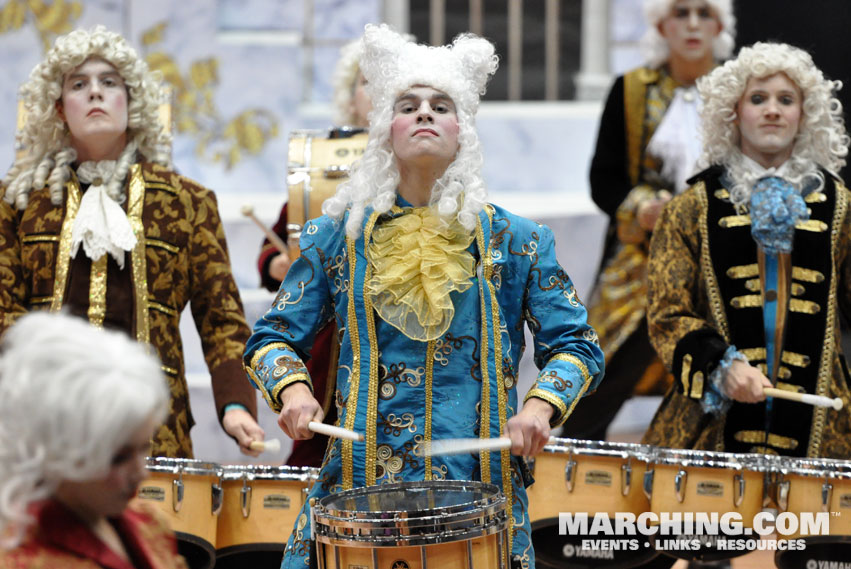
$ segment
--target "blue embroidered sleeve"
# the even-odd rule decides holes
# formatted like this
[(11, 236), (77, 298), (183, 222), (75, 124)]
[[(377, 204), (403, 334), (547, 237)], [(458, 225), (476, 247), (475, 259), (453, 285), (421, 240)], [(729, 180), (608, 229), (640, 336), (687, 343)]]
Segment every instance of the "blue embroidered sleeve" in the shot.
[(538, 228), (540, 236), (537, 247), (529, 256), (531, 263), (526, 289), (524, 315), (534, 337), (535, 361), (540, 371), (536, 381), (525, 397), (537, 397), (550, 403), (557, 410), (551, 420), (552, 427), (561, 425), (567, 418), (578, 400), (585, 394), (596, 388), (604, 373), (604, 357), (599, 345), (596, 332), (587, 322), (587, 313), (571, 280), (556, 259), (552, 232), (545, 225)]
[(337, 231), (332, 221), (324, 217), (310, 222), (305, 226), (301, 239), (301, 255), (291, 266), (270, 308), (255, 324), (253, 333), (246, 345), (244, 363), (250, 380), (260, 390), (269, 406), (276, 411), (280, 410), (279, 394), (283, 389), (296, 382), (303, 382), (312, 388), (312, 383), (304, 363), (309, 357), (316, 333), (333, 315), (333, 301), (323, 267), (323, 259), (328, 259), (328, 247), (333, 245)]

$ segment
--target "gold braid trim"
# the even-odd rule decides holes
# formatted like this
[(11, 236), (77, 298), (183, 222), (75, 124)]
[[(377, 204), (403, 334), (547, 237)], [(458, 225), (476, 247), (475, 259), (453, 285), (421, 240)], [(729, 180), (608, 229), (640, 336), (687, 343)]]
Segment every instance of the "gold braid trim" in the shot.
[[(762, 431), (752, 431), (744, 430), (736, 432), (734, 436), (735, 440), (748, 444), (766, 444), (766, 434)], [(799, 441), (793, 438), (783, 436), (769, 433), (767, 440), (768, 445), (786, 450), (793, 450), (799, 445)]]
[(807, 220), (805, 221), (800, 221), (796, 222), (795, 227), (796, 229), (801, 230), (813, 232), (824, 232), (828, 230), (829, 226), (821, 220)]
[(50, 242), (59, 242), (60, 239), (58, 235), (25, 235), (21, 240), (22, 243), (27, 243)]
[(645, 68), (640, 68), (624, 74), (624, 101), (625, 135), (627, 143), (627, 153), (630, 183), (633, 187), (637, 185), (640, 173), (645, 111), (647, 92), (647, 85), (656, 82), (659, 77), (658, 71)]
[(825, 277), (821, 272), (813, 270), (797, 267), (793, 267), (792, 272), (792, 278), (800, 281), (812, 283), (820, 283), (824, 281)]
[(87, 310), (87, 317), (90, 323), (96, 328), (102, 328), (105, 317), (106, 309), (107, 273), (108, 253), (106, 253), (97, 260), (92, 262), (90, 268), (89, 299), (89, 306)]
[(141, 165), (137, 163), (131, 167), (127, 210), (128, 220), (137, 239), (136, 244), (130, 254), (131, 262), (131, 277), (134, 290), (136, 338), (138, 342), (146, 344), (150, 342), (150, 316), (148, 303), (147, 268), (145, 229), (142, 220), (145, 201), (146, 187)]
[[(347, 324), (352, 351), (352, 364), (349, 393), (346, 406), (345, 429), (354, 430), (358, 401), (358, 394), (360, 378), (360, 344), (354, 294), (355, 283), (356, 255), (355, 243), (351, 238), (346, 237), (347, 252), (349, 264), (349, 287), (347, 292), (348, 300), (347, 314), (349, 319)], [(341, 442), (341, 453), (343, 477), (343, 489), (347, 490), (353, 488), (353, 441), (344, 438)]]
[(50, 311), (55, 312), (60, 310), (64, 302), (64, 298), (70, 267), (70, 256), (73, 227), (81, 199), (80, 190), (76, 175), (72, 173), (71, 179), (66, 184), (66, 211), (61, 230), (56, 263), (54, 287)]
[(751, 224), (751, 220), (750, 215), (735, 215), (723, 217), (718, 221), (718, 225), (722, 228), (734, 228), (739, 227), (746, 226)]
[[(835, 187), (835, 197), (836, 201), (831, 233), (831, 279), (827, 306), (826, 325), (816, 390), (816, 395), (827, 396), (831, 380), (831, 369), (834, 352), (835, 338), (834, 324), (836, 317), (838, 275), (836, 266), (838, 242), (847, 211), (847, 191), (843, 184), (836, 182)], [(816, 407), (813, 411), (813, 416), (810, 439), (807, 452), (808, 457), (820, 457), (820, 450), (827, 413), (827, 407)]]
[(700, 265), (706, 287), (710, 310), (715, 324), (726, 343), (730, 345), (730, 334), (723, 301), (715, 272), (712, 265), (711, 254), (709, 248), (709, 236), (707, 216), (708, 202), (705, 182), (702, 181), (695, 185), (694, 190), (697, 194), (700, 203), (699, 220), (699, 227), (701, 239)]
[[(425, 389), (425, 428), (424, 441), (426, 445), (429, 445), (432, 439), (432, 416), (433, 394), (434, 364), (434, 358), (436, 342), (432, 340), (427, 344)], [(427, 453), (425, 457), (425, 480), (428, 481), (432, 480), (432, 459), (431, 455)]]
[[(481, 419), (480, 432), (480, 438), (485, 439), (490, 438), (490, 402), (488, 365), (489, 357), (489, 348), (487, 324), (487, 313), (485, 302), (484, 286), (483, 282), (484, 278), (479, 278), (481, 317), (482, 321), (480, 355), (480, 365), (482, 373), (482, 393), (480, 405), (480, 415)], [(491, 483), (491, 476), (489, 451), (482, 450), (480, 454), (480, 466), (483, 483)], [(483, 271), (485, 245), (482, 225), (480, 217), (476, 229), (476, 239)]]
[(731, 267), (726, 271), (726, 275), (730, 278), (734, 279), (751, 278), (760, 276), (757, 262), (752, 264)]
[[(363, 294), (365, 314), (370, 352), (365, 443), (366, 450), (365, 475), (366, 486), (376, 485), (377, 436), (378, 374), (378, 344), (375, 325), (374, 310), (370, 295)], [(374, 211), (368, 220), (363, 233), (364, 243), (364, 255), (368, 255), (368, 247), (375, 224), (380, 214)], [(371, 278), (372, 264), (367, 261), (366, 265), (364, 282), (369, 282)]]

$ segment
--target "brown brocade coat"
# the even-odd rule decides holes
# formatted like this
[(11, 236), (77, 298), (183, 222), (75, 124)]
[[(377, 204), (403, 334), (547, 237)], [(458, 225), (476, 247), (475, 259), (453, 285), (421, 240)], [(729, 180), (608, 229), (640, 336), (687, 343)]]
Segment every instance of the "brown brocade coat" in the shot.
[(70, 254), (71, 232), (82, 194), (75, 176), (68, 183), (60, 206), (51, 203), (48, 188), (31, 192), (25, 210), (20, 210), (0, 199), (0, 333), (27, 311), (36, 309), (65, 310), (88, 319), (95, 325), (124, 330), (141, 342), (152, 344), (159, 356), (171, 390), (170, 414), (153, 439), (152, 456), (192, 457), (192, 446), (189, 431), (194, 423), (189, 403), (179, 322), (182, 311), (189, 302), (211, 376), (219, 420), (227, 403), (241, 403), (256, 417), (256, 397), (242, 370), (241, 357), (249, 333), (237, 288), (232, 275), (225, 238), (214, 194), (192, 181), (158, 165), (144, 163), (133, 165), (129, 174), (124, 207), (138, 240), (135, 249), (127, 253), (123, 270), (108, 254), (93, 263), (81, 250), (73, 259)]

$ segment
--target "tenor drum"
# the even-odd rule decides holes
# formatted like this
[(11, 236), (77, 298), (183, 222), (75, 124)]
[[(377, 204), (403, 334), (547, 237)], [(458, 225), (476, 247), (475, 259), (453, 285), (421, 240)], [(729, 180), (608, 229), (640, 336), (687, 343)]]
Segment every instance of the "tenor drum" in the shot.
[(165, 515), (176, 535), (180, 554), (184, 556), (192, 569), (208, 569), (214, 567), (218, 516), (222, 503), (222, 491), (221, 482), (223, 471), (220, 464), (195, 460), (155, 457), (149, 457), (146, 462), (150, 477), (139, 487), (138, 498), (149, 501)]
[(786, 512), (785, 520), (778, 519), (778, 534), (781, 539), (804, 540), (804, 550), (790, 549), (776, 552), (776, 564), (782, 569), (809, 567), (809, 560), (825, 562), (836, 561), (839, 568), (851, 558), (851, 462), (827, 459), (785, 459), (782, 469), (782, 479), (778, 482), (777, 501), (781, 517)]
[(330, 130), (295, 130), (290, 134), (288, 156), (288, 181), (287, 232), (290, 258), (293, 260), (299, 256), (299, 248), (298, 244), (301, 231), (307, 221), (321, 215), (321, 204), (335, 193), (338, 185), (348, 177), (349, 170), (353, 162), (361, 157), (365, 149), (368, 138), (367, 132), (357, 128), (342, 127)]
[[(718, 544), (719, 539), (740, 539), (752, 534), (754, 517), (762, 511), (767, 495), (766, 479), (773, 463), (770, 457), (757, 454), (737, 454), (696, 450), (656, 449), (645, 476), (645, 487), (650, 495), (650, 509), (654, 516), (654, 524), (661, 528), (654, 537), (657, 548), (674, 557), (693, 560), (715, 560), (732, 558), (747, 553), (747, 549), (731, 549)], [(727, 535), (722, 532), (722, 517), (727, 514), (726, 520), (739, 524), (743, 533)], [(702, 520), (718, 520), (719, 533), (707, 532)], [(666, 529), (662, 522), (673, 519), (673, 527)]]
[(646, 539), (641, 536), (629, 536), (629, 546), (622, 549), (582, 548), (588, 540), (618, 541), (619, 535), (559, 534), (559, 514), (571, 514), (574, 518), (586, 514), (591, 520), (598, 512), (614, 520), (619, 513), (630, 513), (636, 516), (649, 509), (649, 501), (642, 488), (642, 482), (652, 448), (647, 445), (571, 439), (557, 439), (556, 443), (545, 446), (543, 451), (529, 462), (535, 481), (528, 489), (529, 509), (537, 566), (544, 568), (570, 567), (634, 567), (656, 556), (655, 550), (645, 545)]
[(222, 484), (223, 490), (222, 508), (218, 519), (217, 538), (217, 569), (226, 567), (275, 566), (280, 562), (286, 543), (312, 484), (318, 478), (318, 469), (285, 466), (241, 465), (225, 465)]
[(318, 568), (323, 569), (385, 569), (392, 568), (425, 569), (508, 569), (508, 514), (506, 500), (496, 486), (477, 482), (455, 481), (432, 481), (399, 483), (348, 490), (322, 498), (312, 509), (313, 532), (317, 547)]

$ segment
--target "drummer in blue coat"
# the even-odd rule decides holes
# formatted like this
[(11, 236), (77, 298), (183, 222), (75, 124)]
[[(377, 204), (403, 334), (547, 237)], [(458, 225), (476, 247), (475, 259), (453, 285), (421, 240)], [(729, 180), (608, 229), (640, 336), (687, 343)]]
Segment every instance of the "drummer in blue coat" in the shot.
[[(414, 44), (384, 26), (366, 26), (361, 66), (373, 104), (369, 144), (350, 178), (322, 208), (326, 215), (307, 224), (301, 236), (301, 255), (289, 271), (270, 310), (257, 323), (244, 355), (249, 375), (270, 405), (280, 412), (279, 425), (293, 439), (312, 437), (308, 422), (322, 420), (321, 404), (314, 398), (305, 365), (315, 333), (329, 319), (336, 319), (341, 341), (336, 399), (340, 426), (366, 434), (363, 443), (333, 438), (310, 496), (317, 499), (346, 489), (407, 481), (471, 480), (497, 484), (510, 504), (509, 551), (525, 567), (535, 567), (525, 486), (531, 481), (522, 457), (537, 454), (547, 443), (551, 428), (562, 424), (582, 396), (594, 390), (603, 375), (603, 355), (572, 281), (556, 259), (552, 231), (488, 203), (481, 172), (482, 154), (474, 123), (480, 97), (497, 66), (493, 43), (469, 34), (457, 37), (451, 46), (431, 47)], [(430, 441), (462, 437), (488, 439), (503, 435), (511, 439), (511, 449), (432, 457), (423, 452)], [(307, 504), (288, 542), (282, 567), (303, 567), (313, 548)], [(518, 366), (524, 346), (524, 322), (534, 334), (534, 359), (541, 371), (521, 406), (516, 388)]]

